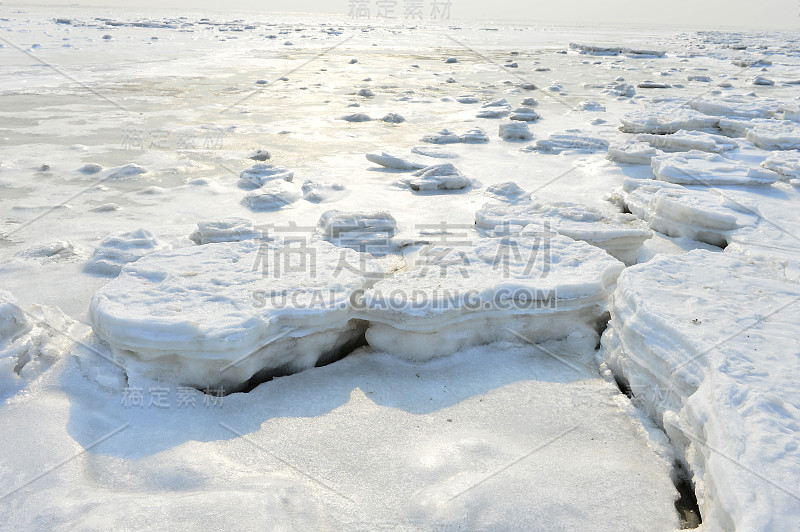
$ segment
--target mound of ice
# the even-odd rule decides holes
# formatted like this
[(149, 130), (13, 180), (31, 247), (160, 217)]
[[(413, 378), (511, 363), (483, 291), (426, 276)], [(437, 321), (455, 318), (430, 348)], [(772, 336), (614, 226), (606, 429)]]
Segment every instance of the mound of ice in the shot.
[(643, 134), (638, 135), (637, 139), (663, 151), (668, 152), (681, 152), (695, 150), (717, 153), (721, 153), (725, 151), (730, 151), (738, 148), (738, 144), (728, 137), (697, 131), (688, 131), (681, 130), (672, 134), (663, 135)]
[(27, 257), (42, 259), (60, 260), (71, 259), (76, 256), (75, 245), (69, 241), (56, 241), (48, 243), (37, 245), (26, 250), (23, 254)]
[(274, 180), (283, 180), (289, 182), (293, 181), (294, 173), (283, 167), (265, 163), (257, 163), (250, 168), (245, 170), (240, 173), (240, 178), (239, 185), (248, 188), (257, 188), (262, 186), (269, 181)]
[(64, 354), (75, 341), (69, 336), (77, 324), (56, 307), (48, 307), (33, 305), (25, 309), (21, 308), (12, 294), (0, 289), (0, 404), (24, 388), (43, 373)]
[(387, 113), (382, 119), (383, 122), (397, 124), (405, 122), (405, 118), (401, 115), (397, 113)]
[(602, 139), (572, 134), (553, 134), (547, 139), (537, 140), (531, 145), (525, 148), (526, 151), (537, 151), (541, 153), (554, 154), (559, 154), (564, 152), (577, 153), (593, 153), (599, 151), (603, 151), (608, 149), (609, 144), (606, 140)]
[(645, 222), (631, 214), (613, 213), (604, 213), (591, 207), (575, 203), (565, 202), (546, 203), (537, 201), (530, 201), (513, 205), (499, 204), (485, 204), (476, 212), (475, 219), (476, 228), (494, 234), (506, 234), (510, 232), (508, 228), (534, 226), (541, 228), (545, 226), (561, 234), (576, 240), (581, 240), (602, 249), (628, 265), (636, 263), (638, 256), (638, 251), (644, 241), (652, 237), (652, 233)]
[(531, 194), (524, 190), (515, 183), (511, 181), (492, 185), (486, 188), (486, 193), (502, 201), (513, 203), (530, 200)]
[(261, 162), (268, 160), (272, 157), (268, 150), (264, 149), (256, 149), (249, 153), (248, 156), (249, 159)]
[(422, 360), (450, 354), (466, 346), (486, 344), (500, 340), (537, 342), (577, 335), (596, 338), (594, 329), (605, 309), (607, 295), (624, 265), (601, 250), (558, 234), (548, 232), (537, 235), (482, 239), (462, 247), (431, 245), (423, 248), (409, 271), (378, 282), (363, 295), (364, 314), (370, 323), (366, 338), (372, 348), (412, 360)]
[(103, 167), (99, 164), (95, 163), (87, 163), (79, 168), (77, 171), (86, 175), (93, 175), (98, 173), (102, 171)]
[(391, 240), (397, 232), (396, 220), (388, 211), (360, 212), (345, 212), (337, 210), (331, 210), (322, 214), (317, 224), (318, 232), (322, 238), (337, 246), (353, 248), (357, 251), (368, 252), (375, 256), (384, 255), (391, 251)]
[(533, 136), (526, 122), (518, 122), (504, 123), (499, 125), (499, 136), (507, 141), (523, 141), (532, 139)]
[(540, 119), (540, 115), (530, 107), (521, 107), (514, 109), (508, 119), (515, 121), (530, 122), (534, 122)]
[(739, 211), (724, 205), (720, 197), (707, 191), (688, 189), (679, 185), (651, 180), (624, 179), (623, 187), (624, 193), (623, 202), (629, 211), (648, 223), (652, 229), (672, 237), (685, 237), (723, 248), (727, 246), (731, 231), (741, 227), (754, 224), (757, 220), (757, 216)]
[(615, 96), (621, 99), (628, 98), (632, 98), (636, 93), (635, 89), (633, 85), (622, 82), (614, 82), (609, 84), (604, 88), (603, 93), (608, 95)]
[(654, 173), (657, 179), (675, 184), (715, 186), (722, 185), (737, 185), (752, 186), (769, 185), (775, 182), (778, 178), (775, 172), (752, 166), (746, 163), (727, 159), (719, 155), (697, 151), (691, 151), (683, 153), (658, 155), (652, 159), (651, 164)]
[(607, 159), (618, 163), (651, 165), (651, 159), (662, 152), (643, 142), (635, 141), (622, 142), (611, 144), (608, 149)]
[(800, 124), (789, 121), (784, 121), (774, 120), (770, 123), (764, 122), (757, 124), (747, 131), (746, 138), (758, 147), (767, 150), (800, 150)]
[(400, 181), (415, 191), (434, 191), (459, 190), (474, 186), (478, 183), (475, 180), (466, 176), (451, 163), (445, 163), (431, 166), (430, 166), (414, 172), (413, 177)]
[(130, 163), (125, 165), (111, 169), (106, 177), (109, 179), (125, 179), (135, 177), (148, 173), (147, 169), (135, 163)]
[(250, 192), (243, 198), (242, 203), (250, 209), (257, 212), (270, 211), (278, 210), (300, 199), (301, 194), (300, 188), (292, 183), (280, 180), (273, 180), (257, 190)]
[(648, 81), (643, 81), (637, 84), (637, 88), (654, 89), (660, 89), (671, 88), (671, 85), (666, 83), (647, 80)]
[(794, 528), (800, 519), (796, 490), (800, 483), (800, 466), (795, 453), (800, 443), (797, 428), (800, 424), (800, 387), (797, 380), (798, 338), (800, 331), (800, 306), (795, 303), (800, 297), (800, 285), (785, 278), (783, 265), (734, 253), (716, 253), (698, 250), (681, 255), (660, 255), (645, 264), (628, 269), (620, 276), (613, 300), (610, 327), (603, 337), (601, 356), (614, 373), (628, 382), (638, 404), (665, 430), (680, 460), (689, 467), (704, 523), (713, 529), (750, 530), (769, 528), (780, 530)]
[(487, 119), (496, 119), (503, 118), (509, 115), (511, 111), (510, 107), (491, 107), (480, 111), (476, 114), (476, 118)]
[(480, 100), (477, 96), (471, 95), (463, 95), (455, 98), (455, 99), (458, 103), (467, 104), (475, 104), (479, 102)]
[(143, 257), (157, 251), (171, 247), (158, 241), (148, 230), (140, 229), (135, 231), (116, 234), (105, 238), (94, 251), (85, 267), (87, 271), (103, 275), (116, 276), (126, 264), (137, 261)]
[(709, 99), (703, 98), (693, 98), (686, 101), (686, 105), (702, 113), (710, 115), (747, 119), (752, 118), (769, 118), (774, 116), (782, 105), (780, 101), (770, 98), (756, 98), (741, 96), (730, 96), (726, 97), (714, 98)]
[(800, 179), (800, 152), (796, 151), (782, 151), (773, 153), (762, 162), (761, 166), (769, 170), (776, 172), (783, 180), (788, 181), (796, 180)]
[(437, 146), (420, 145), (422, 146), (415, 146), (410, 150), (414, 153), (428, 157), (449, 159), (458, 158), (458, 154)]
[(325, 241), (311, 240), (302, 247), (282, 242), (252, 241), (186, 248), (155, 254), (125, 268), (120, 276), (100, 289), (93, 298), (90, 312), (95, 333), (109, 344), (126, 369), (129, 384), (141, 379), (156, 380), (201, 388), (211, 387), (234, 391), (256, 374), (283, 374), (299, 371), (336, 358), (343, 347), (362, 338), (365, 324), (353, 319), (348, 299), (356, 292), (368, 287), (368, 280), (360, 271), (367, 266), (370, 272), (380, 272), (380, 267), (369, 255), (334, 246)]
[(677, 132), (681, 130), (714, 130), (719, 123), (720, 118), (707, 115), (690, 108), (677, 106), (673, 104), (655, 105), (629, 113), (621, 118), (622, 125), (620, 129), (624, 132), (633, 133), (668, 134)]
[(256, 231), (251, 221), (243, 218), (230, 217), (219, 221), (201, 222), (197, 224), (198, 229), (189, 236), (190, 240), (199, 245), (224, 242), (235, 242), (254, 239), (259, 237), (259, 232)]
[(583, 100), (572, 110), (579, 111), (603, 112), (607, 111), (605, 107), (597, 102), (592, 100)]
[(570, 43), (570, 49), (582, 54), (601, 56), (613, 56), (624, 55), (636, 58), (661, 58), (665, 56), (667, 52), (654, 50), (636, 49), (619, 46), (611, 46), (591, 45), (575, 43)]
[(374, 152), (365, 154), (367, 160), (374, 163), (387, 168), (405, 171), (419, 170), (428, 166), (427, 164), (422, 163), (390, 154), (386, 152)]
[(479, 128), (473, 128), (462, 135), (458, 135), (446, 129), (441, 130), (439, 133), (424, 136), (421, 140), (428, 143), (435, 144), (471, 143), (485, 143), (490, 141), (487, 135)]
[(355, 113), (343, 116), (342, 115), (341, 119), (348, 122), (352, 122), (357, 123), (371, 121), (372, 119), (370, 116), (364, 113)]
[(343, 184), (332, 182), (324, 182), (313, 180), (306, 180), (303, 184), (301, 188), (304, 200), (314, 203), (319, 203), (336, 200), (347, 188)]
[(745, 137), (750, 130), (757, 126), (762, 125), (768, 127), (775, 123), (775, 121), (770, 119), (747, 119), (723, 118), (719, 120), (718, 128), (724, 135), (732, 137)]

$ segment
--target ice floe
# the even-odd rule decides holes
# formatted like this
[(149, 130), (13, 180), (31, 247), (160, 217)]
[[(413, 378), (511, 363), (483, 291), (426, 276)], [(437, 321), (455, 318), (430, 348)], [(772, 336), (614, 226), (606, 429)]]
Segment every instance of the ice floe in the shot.
[(620, 129), (625, 132), (633, 133), (669, 134), (684, 130), (714, 131), (721, 118), (707, 115), (693, 109), (672, 104), (670, 105), (655, 105), (626, 114), (621, 119), (622, 125)]
[(558, 202), (548, 203), (535, 201), (521, 202), (512, 205), (486, 203), (475, 214), (476, 228), (491, 234), (503, 234), (518, 232), (523, 228), (530, 226), (546, 227), (576, 240), (581, 240), (604, 250), (626, 264), (633, 264), (637, 261), (639, 249), (646, 240), (653, 236), (646, 223), (632, 214), (614, 213), (606, 213), (588, 206), (570, 202)]
[(499, 125), (499, 136), (506, 141), (524, 141), (532, 139), (533, 136), (526, 122), (511, 122), (509, 123), (504, 123)]
[(742, 162), (724, 158), (720, 155), (697, 151), (691, 151), (682, 153), (664, 154), (652, 158), (651, 165), (657, 179), (677, 184), (688, 185), (703, 185), (707, 186), (730, 185), (761, 186), (773, 184), (778, 178), (777, 173)]
[(800, 285), (785, 278), (783, 265), (737, 253), (715, 253), (698, 249), (683, 255), (662, 255), (622, 273), (614, 294), (610, 326), (602, 341), (601, 357), (614, 373), (629, 384), (635, 400), (668, 434), (678, 457), (693, 473), (692, 481), (704, 522), (720, 528), (743, 530), (770, 528), (781, 530), (794, 527), (800, 519), (796, 490), (800, 483), (800, 464), (796, 459), (800, 421), (797, 338), (800, 333)]
[(467, 346), (485, 344), (500, 340), (536, 342), (573, 336), (596, 337), (595, 327), (605, 310), (605, 299), (624, 265), (594, 246), (548, 231), (541, 234), (482, 239), (462, 248), (436, 244), (424, 247), (409, 271), (380, 281), (364, 293), (362, 305), (370, 324), (365, 336), (372, 347), (407, 359), (422, 360), (447, 355)]
[(421, 140), (428, 143), (435, 144), (473, 143), (484, 143), (489, 142), (488, 136), (479, 128), (474, 128), (461, 135), (457, 135), (446, 128), (435, 134), (424, 136)]
[(537, 151), (541, 153), (554, 154), (558, 154), (566, 152), (573, 153), (591, 153), (607, 150), (609, 144), (607, 140), (574, 134), (554, 134), (545, 139), (541, 139), (526, 147), (524, 151)]
[(531, 199), (531, 194), (526, 192), (513, 181), (509, 181), (488, 186), (486, 189), (486, 193), (502, 201), (514, 203)]
[(397, 232), (397, 222), (388, 211), (359, 212), (347, 212), (336, 210), (331, 210), (322, 214), (317, 224), (318, 232), (322, 238), (337, 246), (354, 248), (356, 251), (367, 252), (375, 256), (385, 255), (392, 250), (391, 240)]
[(228, 242), (236, 242), (258, 238), (260, 234), (254, 227), (251, 221), (243, 218), (233, 217), (220, 220), (199, 222), (196, 230), (188, 237), (196, 244), (201, 245), (213, 243)]
[(643, 142), (630, 140), (625, 142), (618, 142), (610, 144), (608, 151), (607, 158), (615, 162), (629, 164), (639, 164), (650, 165), (652, 158), (663, 152), (661, 152), (649, 144)]
[(246, 188), (257, 188), (262, 186), (269, 181), (274, 180), (283, 180), (289, 182), (293, 181), (294, 173), (285, 167), (264, 163), (258, 163), (247, 169), (241, 172), (239, 184)]
[(281, 180), (274, 180), (255, 190), (250, 192), (243, 198), (242, 203), (251, 210), (258, 212), (278, 210), (295, 202), (301, 197), (301, 190), (297, 185)]
[(761, 166), (778, 174), (782, 180), (789, 181), (796, 183), (800, 178), (800, 152), (796, 151), (779, 151), (772, 154), (761, 163)]
[(366, 267), (369, 272), (380, 272), (381, 268), (370, 256), (320, 240), (309, 240), (301, 251), (287, 242), (259, 240), (191, 247), (157, 253), (128, 266), (116, 279), (101, 288), (92, 299), (90, 313), (95, 333), (110, 345), (116, 358), (125, 368), (129, 383), (159, 381), (197, 387), (224, 387), (226, 391), (235, 391), (257, 374), (284, 374), (299, 371), (339, 357), (341, 348), (363, 338), (365, 323), (353, 319), (349, 298), (372, 282), (359, 268)]
[(374, 163), (387, 168), (405, 171), (419, 170), (430, 165), (423, 163), (398, 156), (390, 154), (386, 152), (372, 152), (365, 155), (367, 160)]
[(327, 182), (315, 180), (306, 180), (301, 187), (304, 200), (314, 203), (319, 203), (333, 201), (343, 194), (346, 189), (345, 185), (335, 182)]
[(643, 134), (638, 135), (637, 139), (663, 151), (668, 152), (681, 152), (694, 150), (710, 152), (716, 153), (720, 153), (738, 148), (738, 143), (727, 137), (720, 135), (716, 135), (699, 131), (688, 131), (680, 130), (675, 133), (663, 135)]
[(147, 255), (171, 247), (157, 240), (148, 230), (139, 229), (135, 231), (119, 233), (108, 237), (102, 240), (89, 259), (85, 267), (88, 272), (111, 276), (118, 275), (123, 266), (136, 261)]
[(437, 191), (459, 190), (471, 187), (477, 185), (477, 181), (466, 176), (451, 163), (444, 163), (423, 168), (413, 173), (411, 177), (400, 181), (413, 190), (422, 192), (429, 191)]

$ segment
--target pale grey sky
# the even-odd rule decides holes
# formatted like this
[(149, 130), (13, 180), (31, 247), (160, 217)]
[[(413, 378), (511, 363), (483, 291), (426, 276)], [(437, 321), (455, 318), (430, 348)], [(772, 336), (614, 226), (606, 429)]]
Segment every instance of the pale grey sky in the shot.
[[(704, 27), (712, 28), (728, 26), (747, 28), (782, 29), (800, 29), (800, 0), (578, 0), (568, 1), (547, 0), (450, 0), (451, 20), (503, 20), (523, 23), (550, 22), (569, 24), (609, 24), (664, 25), (696, 29)], [(224, 0), (112, 0), (17, 0), (4, 5), (63, 4), (78, 3), (86, 5), (123, 6), (129, 8), (179, 8), (235, 11), (239, 10), (272, 12), (279, 11), (336, 13), (347, 14), (351, 0)], [(396, 5), (395, 13), (401, 16), (406, 3), (413, 0), (361, 0), (371, 7), (374, 12), (381, 1)], [(427, 15), (434, 1), (441, 3), (447, 0), (416, 0), (422, 2)]]

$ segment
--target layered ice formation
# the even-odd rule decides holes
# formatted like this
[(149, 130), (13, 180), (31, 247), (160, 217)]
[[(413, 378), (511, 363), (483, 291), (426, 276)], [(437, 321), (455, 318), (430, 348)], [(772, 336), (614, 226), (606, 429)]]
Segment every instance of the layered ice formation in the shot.
[(278, 210), (295, 202), (301, 197), (301, 189), (297, 185), (281, 180), (274, 180), (255, 190), (250, 192), (243, 198), (242, 203), (251, 210), (256, 212), (273, 211)]
[(545, 139), (541, 139), (536, 141), (531, 145), (525, 148), (528, 151), (537, 151), (541, 153), (554, 154), (558, 154), (566, 152), (571, 153), (592, 153), (607, 150), (609, 144), (606, 140), (597, 138), (573, 134), (554, 134)]
[(796, 184), (800, 178), (800, 152), (796, 151), (785, 151), (773, 153), (762, 162), (761, 166), (778, 174), (782, 180), (789, 181)]
[(735, 530), (788, 530), (800, 523), (800, 465), (796, 452), (800, 443), (800, 390), (797, 379), (800, 357), (800, 304), (800, 285), (785, 278), (784, 265), (735, 253), (716, 253), (698, 250), (682, 255), (660, 255), (649, 262), (626, 270), (620, 277), (613, 299), (611, 326), (603, 337), (601, 357), (614, 373), (629, 384), (636, 401), (666, 431), (680, 460), (689, 466), (702, 517), (716, 529)]
[(135, 231), (121, 233), (110, 236), (101, 241), (86, 264), (86, 271), (103, 275), (114, 276), (119, 274), (122, 267), (129, 263), (134, 262), (147, 255), (169, 247), (169, 245), (163, 244), (148, 231), (143, 229), (139, 229)]
[(412, 171), (421, 169), (430, 165), (405, 158), (390, 154), (386, 152), (372, 152), (365, 155), (369, 161), (387, 168), (405, 171)]
[(800, 124), (794, 122), (783, 120), (774, 120), (759, 123), (748, 129), (746, 139), (754, 144), (758, 147), (767, 150), (800, 150)]
[(613, 143), (608, 148), (607, 158), (617, 163), (650, 165), (653, 157), (662, 153), (651, 145), (640, 141), (629, 141)]
[(293, 181), (294, 173), (288, 170), (287, 168), (266, 163), (257, 163), (250, 168), (245, 170), (240, 173), (240, 186), (247, 188), (257, 188), (262, 186), (266, 183), (273, 180), (283, 180), (289, 182)]
[(306, 241), (302, 248), (288, 242), (263, 240), (190, 247), (154, 254), (125, 268), (120, 276), (100, 289), (92, 299), (90, 313), (95, 333), (110, 345), (115, 355), (125, 367), (129, 382), (159, 380), (197, 388), (222, 387), (229, 391), (240, 389), (253, 375), (292, 373), (338, 357), (341, 349), (363, 337), (365, 324), (352, 318), (349, 301), (354, 293), (367, 287), (369, 280), (361, 271), (379, 272), (382, 268), (368, 255), (318, 240)]
[(337, 246), (349, 247), (358, 251), (371, 253), (376, 256), (384, 255), (392, 250), (392, 239), (397, 231), (397, 222), (390, 213), (385, 211), (363, 212), (345, 212), (337, 210), (331, 210), (322, 214), (318, 222), (317, 227), (321, 237)]
[(677, 184), (714, 186), (723, 185), (761, 186), (773, 184), (778, 178), (777, 173), (742, 162), (724, 158), (720, 155), (697, 151), (691, 151), (683, 153), (660, 155), (652, 158), (651, 165), (657, 179)]
[(581, 240), (607, 251), (611, 255), (628, 265), (637, 263), (639, 249), (646, 240), (652, 237), (652, 233), (645, 222), (631, 214), (613, 213), (604, 213), (598, 210), (581, 204), (566, 202), (547, 203), (536, 201), (518, 203), (513, 205), (487, 203), (476, 212), (475, 218), (476, 228), (496, 234), (504, 234), (521, 230), (527, 226), (548, 227), (561, 234), (576, 240)]
[(260, 234), (254, 227), (252, 221), (242, 218), (233, 217), (215, 221), (198, 222), (196, 230), (189, 237), (195, 244), (202, 245), (211, 243), (230, 242), (237, 242), (245, 240), (250, 240), (258, 238)]
[(506, 141), (523, 141), (532, 139), (533, 136), (526, 122), (516, 122), (504, 123), (499, 125), (499, 136)]
[(692, 150), (719, 153), (736, 149), (739, 145), (728, 137), (697, 131), (687, 131), (681, 130), (675, 133), (665, 135), (643, 134), (637, 136), (638, 140), (646, 143), (655, 148), (668, 152), (683, 152)]
[(489, 142), (488, 136), (479, 128), (474, 128), (461, 135), (452, 132), (447, 129), (443, 129), (439, 133), (424, 136), (421, 140), (428, 143), (435, 144), (443, 144), (466, 143), (470, 144), (477, 143), (485, 143)]
[(663, 105), (656, 104), (646, 108), (631, 112), (621, 118), (622, 125), (620, 129), (624, 132), (631, 133), (669, 134), (684, 130), (714, 131), (721, 118), (707, 115), (693, 109), (673, 104)]
[(596, 338), (595, 328), (605, 311), (606, 299), (624, 265), (600, 249), (548, 231), (533, 235), (482, 239), (461, 248), (438, 244), (425, 247), (409, 271), (380, 281), (366, 291), (360, 305), (370, 324), (365, 337), (373, 348), (413, 360), (423, 360), (450, 354), (466, 346), (486, 344), (500, 340), (536, 342), (573, 336)]
[(692, 190), (679, 185), (653, 180), (625, 179), (623, 187), (624, 192), (623, 201), (629, 211), (648, 223), (652, 229), (672, 237), (684, 237), (725, 248), (731, 232), (741, 227), (754, 224), (759, 217), (755, 214), (743, 212), (730, 202), (728, 207), (722, 197), (703, 190)]

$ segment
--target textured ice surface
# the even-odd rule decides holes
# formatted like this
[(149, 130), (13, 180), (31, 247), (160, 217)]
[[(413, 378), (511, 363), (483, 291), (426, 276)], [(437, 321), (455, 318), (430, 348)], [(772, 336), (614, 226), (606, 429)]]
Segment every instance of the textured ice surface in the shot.
[(668, 152), (681, 152), (694, 150), (719, 153), (736, 149), (738, 145), (736, 142), (728, 137), (697, 131), (687, 131), (681, 130), (673, 134), (662, 135), (646, 134), (641, 134), (636, 137), (640, 141), (645, 142), (655, 148)]
[(694, 190), (662, 181), (626, 179), (624, 183), (624, 203), (631, 212), (648, 223), (651, 228), (672, 237), (685, 237), (722, 247), (726, 247), (731, 230), (756, 223), (757, 216), (726, 206), (724, 198), (703, 190)]
[(278, 210), (295, 202), (301, 197), (301, 189), (297, 185), (281, 180), (272, 180), (256, 190), (249, 192), (243, 199), (243, 204), (247, 206), (250, 210), (258, 212)]
[(526, 122), (512, 122), (510, 123), (504, 123), (499, 125), (499, 136), (505, 140), (510, 141), (510, 140), (521, 141), (530, 140), (533, 136)]
[(189, 237), (192, 241), (199, 245), (224, 242), (236, 242), (258, 238), (260, 233), (255, 229), (251, 221), (243, 218), (232, 217), (216, 221), (199, 222), (197, 225), (198, 229), (192, 233)]
[(531, 195), (517, 185), (515, 182), (509, 181), (488, 186), (486, 189), (487, 194), (506, 202), (514, 203), (519, 201), (530, 200)]
[(363, 295), (364, 312), (370, 323), (366, 339), (374, 348), (409, 359), (420, 360), (449, 354), (467, 346), (485, 344), (500, 340), (519, 341), (521, 337), (532, 343), (574, 335), (593, 338), (596, 322), (605, 310), (605, 298), (624, 265), (598, 248), (547, 231), (532, 235), (481, 239), (470, 246), (454, 247), (438, 244), (425, 247), (409, 271), (378, 282)]
[(541, 228), (546, 225), (557, 232), (577, 240), (582, 240), (600, 248), (627, 264), (636, 263), (639, 249), (645, 240), (651, 238), (652, 234), (645, 222), (631, 214), (611, 213), (604, 213), (598, 210), (581, 204), (566, 202), (546, 203), (532, 200), (511, 205), (487, 203), (475, 213), (476, 228), (501, 234), (508, 231), (508, 227), (525, 227), (530, 225)]
[(579, 135), (571, 134), (554, 134), (546, 139), (538, 140), (526, 148), (526, 150), (533, 151), (537, 151), (541, 153), (558, 154), (566, 152), (573, 153), (592, 153), (606, 150), (610, 144), (606, 140), (602, 139)]
[(444, 163), (424, 168), (413, 173), (413, 177), (400, 181), (413, 190), (422, 192), (437, 191), (459, 190), (474, 186), (478, 183), (475, 180), (466, 176), (451, 163)]
[(775, 172), (784, 180), (795, 182), (800, 178), (800, 152), (796, 151), (780, 151), (772, 154), (762, 162), (762, 167)]
[(240, 173), (240, 185), (251, 188), (257, 188), (262, 186), (269, 181), (274, 180), (283, 180), (289, 182), (293, 181), (294, 173), (288, 170), (287, 168), (266, 163), (257, 163), (250, 168), (245, 170)]
[(800, 520), (797, 489), (800, 484), (800, 463), (795, 452), (800, 444), (800, 392), (797, 379), (800, 344), (796, 341), (800, 331), (800, 285), (785, 279), (782, 265), (736, 253), (717, 253), (700, 250), (677, 256), (661, 255), (647, 263), (630, 268), (621, 275), (613, 299), (611, 327), (603, 338), (602, 356), (606, 363), (629, 382), (638, 403), (666, 430), (680, 459), (690, 466), (703, 520), (721, 529), (754, 530), (782, 530), (794, 528)]
[(534, 122), (540, 119), (540, 115), (530, 107), (521, 107), (513, 110), (508, 119), (515, 121)]
[(746, 138), (758, 147), (767, 150), (796, 150), (800, 149), (800, 124), (794, 122), (783, 120), (776, 120), (772, 121), (758, 123), (747, 131)]
[(696, 151), (682, 153), (658, 155), (652, 159), (651, 165), (657, 179), (677, 184), (714, 186), (721, 185), (734, 185), (757, 186), (769, 185), (777, 181), (777, 173), (742, 162), (724, 158), (720, 155)]
[(142, 378), (198, 387), (219, 386), (234, 390), (261, 370), (291, 372), (314, 366), (319, 360), (337, 356), (342, 346), (358, 338), (364, 327), (351, 319), (349, 299), (354, 292), (365, 287), (368, 279), (359, 270), (366, 265), (370, 272), (380, 272), (380, 267), (367, 255), (323, 241), (312, 241), (299, 251), (288, 242), (262, 240), (191, 247), (159, 253), (126, 267), (117, 278), (100, 289), (92, 299), (90, 312), (95, 333), (109, 344), (125, 367), (129, 382)]
[(729, 97), (707, 98), (693, 98), (686, 100), (686, 105), (705, 114), (711, 115), (745, 119), (756, 118), (769, 118), (775, 115), (782, 104), (777, 100), (770, 98), (759, 98), (748, 96), (727, 96)]
[(488, 136), (479, 128), (474, 128), (461, 135), (451, 132), (446, 128), (435, 134), (424, 136), (421, 140), (428, 143), (435, 144), (446, 144), (463, 143), (472, 144), (485, 143), (489, 142)]
[(158, 240), (148, 230), (140, 229), (135, 231), (116, 234), (105, 238), (98, 246), (86, 264), (86, 270), (90, 272), (105, 275), (114, 276), (118, 274), (124, 265), (138, 260), (144, 256), (169, 247)]

